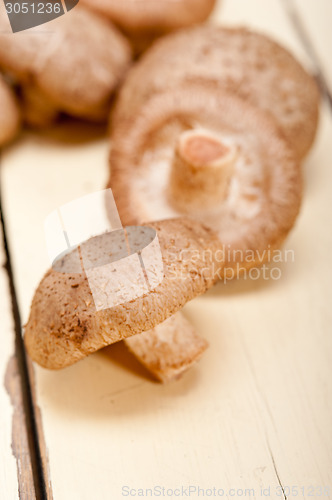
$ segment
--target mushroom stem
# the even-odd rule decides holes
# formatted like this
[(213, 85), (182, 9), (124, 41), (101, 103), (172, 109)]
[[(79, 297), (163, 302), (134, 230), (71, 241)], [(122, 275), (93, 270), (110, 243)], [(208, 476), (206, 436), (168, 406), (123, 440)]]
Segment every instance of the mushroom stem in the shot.
[(208, 131), (197, 129), (183, 132), (179, 137), (174, 156), (170, 178), (170, 195), (173, 205), (185, 212), (191, 212), (196, 209), (197, 210), (214, 208), (220, 204), (225, 198), (227, 193), (230, 178), (233, 172), (236, 156), (235, 148), (225, 144), (221, 141), (219, 137)]

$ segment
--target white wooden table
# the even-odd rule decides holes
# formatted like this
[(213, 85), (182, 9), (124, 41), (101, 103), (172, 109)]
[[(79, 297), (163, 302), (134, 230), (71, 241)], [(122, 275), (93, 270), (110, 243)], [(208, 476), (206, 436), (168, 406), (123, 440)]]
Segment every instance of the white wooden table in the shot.
[[(90, 127), (72, 130), (70, 140), (61, 140), (69, 131), (58, 128), (42, 136), (25, 132), (15, 144), (1, 153), (1, 201), (14, 287), (10, 295), (7, 269), (0, 268), (0, 302), (1, 334), (0, 365), (2, 381), (0, 393), (0, 499), (105, 500), (139, 496), (139, 489), (160, 488), (165, 497), (174, 498), (182, 489), (193, 498), (201, 498), (215, 488), (215, 497), (234, 498), (332, 498), (332, 308), (331, 299), (332, 131), (331, 0), (224, 0), (215, 13), (213, 22), (247, 25), (272, 35), (295, 53), (302, 62), (318, 76), (324, 92), (319, 133), (314, 147), (304, 165), (305, 189), (302, 213), (285, 247), (294, 251), (294, 262), (282, 263), (282, 279), (275, 281), (240, 281), (218, 285), (206, 295), (189, 304), (184, 311), (201, 335), (208, 339), (211, 347), (200, 363), (178, 382), (164, 386), (147, 379), (120, 345), (108, 348), (63, 371), (49, 372), (31, 364), (25, 358), (20, 337), (21, 326), (26, 321), (33, 292), (49, 264), (43, 234), (45, 216), (63, 203), (104, 187), (107, 181), (108, 140)], [(0, 264), (6, 261), (5, 248), (0, 244)], [(90, 136), (87, 142), (79, 138)]]

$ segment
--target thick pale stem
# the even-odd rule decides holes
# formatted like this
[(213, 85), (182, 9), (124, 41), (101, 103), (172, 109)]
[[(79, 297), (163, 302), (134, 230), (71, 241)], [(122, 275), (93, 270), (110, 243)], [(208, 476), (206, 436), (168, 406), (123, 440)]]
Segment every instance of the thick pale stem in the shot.
[(236, 156), (235, 148), (223, 143), (219, 137), (208, 131), (196, 129), (184, 132), (180, 135), (175, 152), (170, 179), (170, 196), (172, 200), (172, 204), (184, 212), (192, 212), (193, 210), (212, 209), (220, 204), (226, 197), (230, 179), (233, 172)]

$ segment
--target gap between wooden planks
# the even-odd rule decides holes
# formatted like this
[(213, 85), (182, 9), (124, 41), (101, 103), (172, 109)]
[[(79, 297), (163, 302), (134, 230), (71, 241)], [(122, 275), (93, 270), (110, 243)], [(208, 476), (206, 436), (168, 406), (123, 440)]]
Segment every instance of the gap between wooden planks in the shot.
[(4, 246), (1, 222), (0, 220), (0, 309), (1, 331), (0, 366), (1, 371), (0, 400), (0, 453), (1, 457), (0, 464), (0, 498), (11, 500), (18, 499), (35, 500), (35, 492), (25, 416), (21, 386), (21, 382), (15, 346), (15, 329), (9, 285), (5, 250)]
[[(330, 372), (329, 303), (331, 295), (328, 289), (331, 235), (328, 230), (331, 205), (329, 192), (331, 147), (329, 138), (332, 131), (331, 117), (324, 106), (318, 141), (305, 165), (306, 189), (302, 214), (287, 246), (296, 250), (296, 263), (285, 266), (283, 280), (273, 284), (237, 282), (226, 287), (220, 286), (185, 309), (200, 332), (208, 338), (211, 348), (199, 366), (178, 383), (165, 388), (151, 383), (120, 365), (121, 347), (109, 348), (77, 365), (58, 373), (47, 372), (35, 366), (36, 398), (41, 410), (50, 466), (54, 497), (61, 500), (121, 498), (121, 486), (144, 487), (154, 484), (169, 486), (192, 483), (207, 487), (214, 484), (223, 488), (255, 488), (257, 499), (261, 487), (270, 488), (276, 499), (281, 484), (285, 487), (332, 486), (330, 467), (332, 460), (330, 443), (332, 414), (327, 402), (331, 393)], [(83, 145), (62, 145), (53, 138), (27, 135), (7, 153), (3, 163), (4, 206), (21, 315), (26, 320), (33, 290), (48, 265), (42, 232), (44, 216), (59, 205), (84, 194), (105, 187), (108, 142), (100, 138)], [(299, 41), (281, 3), (276, 0), (224, 0), (216, 18), (228, 23), (246, 24), (269, 33), (289, 47), (310, 67), (316, 67)]]

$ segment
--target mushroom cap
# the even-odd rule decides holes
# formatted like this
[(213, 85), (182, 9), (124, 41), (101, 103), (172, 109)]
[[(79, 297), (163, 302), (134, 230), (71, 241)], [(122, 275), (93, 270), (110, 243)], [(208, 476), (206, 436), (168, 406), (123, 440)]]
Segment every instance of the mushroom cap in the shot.
[[(157, 231), (164, 267), (164, 279), (158, 286), (145, 295), (110, 308), (97, 311), (93, 299), (85, 273), (62, 273), (52, 268), (45, 275), (38, 287), (32, 302), (30, 316), (25, 329), (25, 344), (31, 358), (44, 367), (51, 369), (58, 369), (70, 365), (103, 347), (136, 334), (153, 328), (183, 307), (186, 302), (203, 293), (214, 284), (218, 276), (220, 264), (214, 261), (214, 254), (221, 244), (213, 231), (198, 222), (184, 218), (173, 220), (161, 221), (148, 224)], [(112, 233), (106, 233), (99, 237), (102, 243)], [(64, 262), (71, 257), (70, 253), (64, 258)]]
[(104, 116), (108, 113), (110, 97), (122, 78), (129, 65), (131, 58), (131, 52), (128, 42), (116, 28), (90, 11), (78, 6), (67, 14), (49, 22), (50, 32), (42, 35), (35, 28), (9, 37), (5, 31), (9, 25), (5, 12), (0, 10), (0, 27), (5, 32), (0, 35), (0, 67), (11, 75), (22, 85), (29, 85), (42, 94), (44, 101), (49, 100), (51, 107), (79, 117), (88, 118), (98, 116)]
[(0, 74), (0, 142), (0, 146), (12, 140), (18, 132), (20, 126), (21, 118), (19, 109), (17, 101), (14, 93), (10, 87), (6, 82)]
[(154, 36), (204, 21), (210, 14), (215, 4), (216, 0), (177, 0), (175, 3), (174, 0), (88, 0), (81, 0), (85, 5), (107, 17), (129, 35), (150, 35)]
[[(261, 263), (262, 255), (267, 257), (266, 250), (278, 248), (294, 224), (300, 208), (302, 188), (300, 166), (286, 140), (273, 120), (267, 115), (243, 100), (220, 89), (211, 89), (202, 84), (188, 85), (154, 95), (135, 113), (135, 117), (115, 129), (110, 159), (111, 169), (110, 183), (121, 219), (129, 224), (161, 218), (165, 219), (183, 215), (177, 204), (177, 197), (186, 197), (187, 193), (184, 186), (182, 194), (170, 192), (170, 181), (176, 147), (179, 136), (188, 130), (202, 129), (210, 131), (228, 145), (236, 149), (234, 168), (225, 197), (213, 207), (205, 208), (199, 204), (189, 212), (191, 216), (212, 228), (218, 235), (225, 248), (231, 252), (232, 259), (225, 258), (227, 267), (233, 268), (240, 264), (249, 268)], [(253, 251), (255, 258), (245, 260), (243, 256), (252, 255)]]
[(151, 95), (167, 89), (175, 88), (182, 83), (200, 81), (214, 88), (226, 89), (233, 92), (272, 115), (287, 137), (300, 158), (304, 156), (314, 140), (318, 119), (319, 93), (315, 81), (303, 68), (288, 51), (267, 37), (244, 28), (226, 28), (209, 25), (204, 25), (177, 32), (157, 41), (136, 65), (131, 70), (120, 92), (114, 117), (114, 124), (121, 120), (130, 118)]

